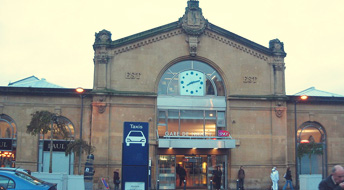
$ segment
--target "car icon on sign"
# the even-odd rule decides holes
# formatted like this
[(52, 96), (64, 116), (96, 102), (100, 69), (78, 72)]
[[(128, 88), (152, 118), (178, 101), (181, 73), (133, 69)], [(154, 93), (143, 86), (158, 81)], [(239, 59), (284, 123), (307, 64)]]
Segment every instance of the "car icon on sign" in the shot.
[(140, 145), (145, 146), (146, 140), (146, 139), (142, 131), (139, 131), (134, 130), (130, 131), (125, 140), (126, 144), (126, 146), (130, 146), (130, 144), (142, 144)]

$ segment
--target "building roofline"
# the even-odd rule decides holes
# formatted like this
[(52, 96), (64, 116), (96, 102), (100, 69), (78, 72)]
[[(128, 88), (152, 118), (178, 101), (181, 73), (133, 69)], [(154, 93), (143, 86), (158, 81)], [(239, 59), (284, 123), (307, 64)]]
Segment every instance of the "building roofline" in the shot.
[(295, 102), (299, 104), (302, 103), (302, 104), (313, 103), (328, 103), (332, 104), (335, 103), (339, 103), (344, 104), (344, 97), (335, 97), (317, 96), (308, 96), (308, 99), (303, 101), (304, 100), (300, 100), (300, 96), (298, 94), (297, 96), (293, 95), (288, 95), (288, 102), (292, 103), (296, 103)]
[[(75, 88), (42, 88), (22, 87), (0, 87), (0, 94), (7, 95), (23, 95), (42, 96), (78, 96), (81, 94), (78, 94), (75, 90)], [(84, 89), (85, 91), (84, 95), (85, 94), (90, 94), (90, 91), (91, 93), (92, 89)]]
[[(139, 41), (156, 35), (174, 30), (178, 29), (182, 29), (180, 22), (181, 21), (176, 21), (171, 23), (164, 25), (151, 29), (138, 33), (106, 43), (100, 42), (96, 41), (93, 45), (94, 50), (99, 46), (104, 46), (104, 45), (111, 48), (116, 48), (127, 45), (131, 43)], [(223, 36), (229, 39), (246, 46), (267, 55), (273, 55), (273, 52), (268, 48), (252, 41), (245, 38), (213, 24), (209, 22), (208, 23), (207, 28), (205, 29), (213, 32)]]
[(30, 78), (33, 78), (37, 80), (38, 82), (40, 79), (33, 75), (32, 76), (24, 78), (25, 79), (20, 79), (20, 80), (13, 82), (11, 82), (7, 85), (9, 86), (14, 84), (19, 83), (26, 80)]
[(227, 30), (215, 25), (211, 23), (210, 22), (207, 29), (225, 37), (251, 48), (262, 53), (269, 55), (273, 55), (272, 51), (268, 48), (252, 41), (245, 38), (241, 36), (231, 32)]

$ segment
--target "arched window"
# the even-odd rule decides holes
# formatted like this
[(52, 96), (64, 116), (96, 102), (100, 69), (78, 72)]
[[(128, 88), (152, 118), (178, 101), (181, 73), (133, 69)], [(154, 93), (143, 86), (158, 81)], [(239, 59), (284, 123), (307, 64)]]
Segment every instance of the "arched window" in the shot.
[(168, 136), (217, 136), (222, 130), (226, 130), (225, 113), (226, 108), (225, 87), (223, 80), (219, 73), (212, 67), (206, 63), (195, 60), (186, 60), (177, 63), (168, 68), (161, 77), (158, 88), (158, 128), (158, 136), (161, 138)]
[[(63, 116), (58, 116), (57, 118), (57, 122), (60, 123), (62, 123), (64, 127), (63, 131), (57, 127), (56, 123), (53, 124), (54, 131), (53, 138), (55, 140), (74, 140), (74, 126), (72, 122), (67, 118)], [(46, 134), (41, 134), (41, 139), (50, 139), (51, 133), (49, 132)], [(65, 133), (66, 135), (67, 136), (63, 136), (62, 133)]]
[(7, 115), (3, 114), (0, 114), (0, 138), (16, 138), (16, 125), (13, 119)]
[(17, 137), (16, 125), (13, 119), (9, 116), (4, 114), (0, 114), (0, 166), (3, 167), (15, 167), (16, 151), (16, 135)]
[(212, 96), (225, 96), (225, 90), (222, 78), (221, 77), (216, 70), (207, 64), (199, 61), (193, 60), (186, 60), (175, 64), (166, 70), (161, 79), (159, 83), (158, 92), (159, 95), (167, 95), (174, 96), (178, 95), (201, 96), (207, 95)]
[(314, 146), (317, 150), (317, 154), (312, 154), (309, 160), (309, 154), (304, 155), (300, 158), (299, 167), (298, 165), (299, 170), (299, 174), (321, 174), (326, 177), (326, 170), (327, 172), (326, 165), (326, 134), (324, 129), (319, 123), (315, 122), (305, 122), (299, 128), (297, 132), (298, 154), (300, 154), (300, 147), (301, 146), (307, 147), (307, 145), (314, 144)]

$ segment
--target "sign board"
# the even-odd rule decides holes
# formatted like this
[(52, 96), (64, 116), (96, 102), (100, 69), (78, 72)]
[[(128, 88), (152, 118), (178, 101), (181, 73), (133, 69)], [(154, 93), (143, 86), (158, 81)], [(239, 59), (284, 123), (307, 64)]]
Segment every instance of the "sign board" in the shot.
[[(67, 146), (70, 142), (71, 141), (66, 141), (54, 140), (53, 143), (53, 151), (56, 151), (65, 152), (66, 148), (67, 150)], [(46, 151), (50, 151), (50, 142), (52, 141), (48, 140), (44, 140), (43, 150)]]
[[(122, 171), (122, 185), (124, 186), (123, 189), (126, 190), (129, 188), (129, 189), (142, 190), (147, 190), (148, 188), (148, 166), (123, 166)], [(129, 186), (130, 185), (131, 186), (127, 187), (127, 182)], [(143, 189), (141, 188), (142, 186), (143, 183)]]
[(218, 130), (218, 136), (221, 137), (229, 137), (230, 135), (230, 133), (228, 131), (224, 130)]
[(146, 122), (124, 122), (122, 150), (122, 189), (127, 190), (148, 190), (148, 178), (149, 156), (149, 124)]
[(145, 183), (143, 182), (125, 182), (125, 190), (145, 190)]
[(101, 178), (102, 183), (106, 189), (110, 189), (108, 183), (107, 183), (105, 178)]
[(123, 137), (123, 165), (148, 165), (149, 143), (148, 145), (149, 137), (148, 133), (149, 129), (148, 124), (147, 122), (125, 122), (124, 124)]
[(0, 139), (0, 151), (8, 151), (12, 150), (12, 139)]

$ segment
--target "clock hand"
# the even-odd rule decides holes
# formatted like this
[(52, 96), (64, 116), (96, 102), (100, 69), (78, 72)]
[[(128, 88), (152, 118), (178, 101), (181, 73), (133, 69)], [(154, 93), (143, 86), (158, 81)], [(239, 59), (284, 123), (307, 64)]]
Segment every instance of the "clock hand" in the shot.
[(188, 86), (195, 83), (199, 82), (201, 80), (196, 80), (198, 81), (192, 81), (186, 85)]

